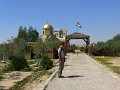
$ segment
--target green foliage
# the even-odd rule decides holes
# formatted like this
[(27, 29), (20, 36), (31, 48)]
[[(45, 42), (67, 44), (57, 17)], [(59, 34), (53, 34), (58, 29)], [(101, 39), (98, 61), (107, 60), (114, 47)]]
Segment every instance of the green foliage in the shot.
[[(41, 56), (43, 56), (47, 50), (45, 43), (43, 43), (42, 39), (39, 39), (36, 43), (35, 50), (36, 58), (41, 58)], [(37, 59), (37, 61), (38, 61), (38, 60)]]
[(6, 54), (7, 54), (7, 52), (6, 43), (2, 43), (1, 45), (0, 43), (0, 60), (4, 60), (8, 58)]
[(85, 47), (80, 47), (80, 51), (83, 52), (85, 51)]
[(27, 61), (28, 65), (35, 64), (35, 61)]
[(75, 52), (73, 51), (77, 49), (77, 46), (74, 44), (73, 43), (70, 47), (70, 52)]
[(50, 70), (48, 73), (49, 76), (53, 74), (52, 70), (51, 72)]
[(35, 70), (36, 72), (39, 71), (45, 70), (40, 66), (40, 67)]
[(25, 27), (20, 26), (19, 29), (18, 35), (17, 38), (22, 38), (27, 42), (36, 42), (39, 37), (39, 34), (35, 28), (34, 30), (32, 26), (28, 27), (30, 28), (28, 29)]
[(26, 60), (24, 56), (13, 56), (11, 60), (11, 65), (13, 69), (17, 71), (21, 70), (25, 68), (29, 68), (29, 65), (28, 65)]
[(57, 49), (59, 47), (60, 43), (60, 42), (57, 38), (53, 37), (47, 39), (46, 40), (44, 43), (42, 39), (40, 39), (36, 42), (35, 51), (34, 51), (36, 55), (37, 58), (41, 58), (43, 56), (47, 54), (45, 53), (53, 50), (53, 49)]
[(53, 67), (53, 60), (52, 62), (48, 56), (43, 56), (41, 59), (40, 65), (42, 65), (40, 66), (46, 70), (49, 69)]
[(36, 42), (39, 37), (39, 34), (36, 29), (33, 29), (31, 25), (28, 30), (28, 35), (27, 33), (28, 41), (29, 42)]
[(11, 38), (11, 41), (10, 39), (6, 45), (6, 50), (8, 58), (10, 59), (14, 56), (19, 55), (25, 55), (25, 51), (26, 53), (25, 49), (26, 43), (24, 39), (22, 38)]
[(25, 26), (24, 29), (21, 25), (19, 28), (18, 36), (16, 37), (21, 38), (23, 38), (26, 42), (27, 40), (27, 28)]
[(26, 53), (25, 49), (26, 45), (27, 45), (24, 39), (20, 38), (15, 38), (14, 43), (16, 46), (16, 54), (19, 55), (25, 55), (25, 51)]
[(103, 56), (120, 56), (120, 34), (117, 35), (111, 39), (105, 42), (98, 42), (95, 44), (93, 45), (95, 46), (92, 45), (91, 51), (93, 55), (97, 55), (101, 56), (105, 55)]
[(0, 73), (6, 73), (12, 71), (13, 71), (13, 69), (11, 65), (12, 64), (7, 64), (9, 65), (5, 65), (5, 67), (0, 70)]
[(48, 52), (49, 51), (50, 51), (59, 47), (60, 45), (60, 40), (53, 36), (51, 36), (51, 37), (46, 39), (45, 44)]

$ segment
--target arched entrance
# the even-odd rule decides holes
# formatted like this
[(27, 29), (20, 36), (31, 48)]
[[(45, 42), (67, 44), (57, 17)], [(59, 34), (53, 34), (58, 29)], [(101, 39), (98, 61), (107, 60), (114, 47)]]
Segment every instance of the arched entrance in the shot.
[(74, 33), (73, 33), (67, 36), (66, 44), (67, 43), (71, 40), (69, 39), (83, 39), (86, 43), (86, 48), (85, 53), (91, 54), (90, 53), (90, 48), (89, 50), (90, 40), (90, 36), (76, 32)]

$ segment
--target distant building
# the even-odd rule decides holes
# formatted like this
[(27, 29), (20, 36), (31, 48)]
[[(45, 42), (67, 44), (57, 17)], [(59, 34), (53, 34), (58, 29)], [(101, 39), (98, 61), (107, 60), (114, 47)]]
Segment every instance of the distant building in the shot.
[(55, 31), (54, 32), (54, 36), (55, 34), (56, 38), (58, 38), (60, 41), (65, 42), (67, 34), (67, 30), (63, 29), (59, 29)]
[(44, 25), (42, 30), (43, 30), (41, 39), (42, 38), (44, 42), (46, 38), (50, 38), (51, 36), (55, 36), (54, 37), (59, 39), (61, 41), (65, 42), (67, 34), (67, 30), (63, 29), (59, 29), (54, 31), (54, 30), (52, 26), (53, 25), (48, 24)]
[[(48, 38), (58, 38), (61, 42), (65, 42), (66, 41), (67, 31), (68, 30), (63, 29), (59, 29), (54, 31), (54, 28), (51, 26), (53, 25), (51, 25), (47, 23), (47, 24), (44, 25), (42, 29), (42, 34), (40, 38), (42, 38), (43, 42)], [(27, 58), (25, 59), (31, 59), (35, 58), (35, 55), (33, 51), (34, 51), (35, 45), (36, 42), (28, 42), (27, 47), (27, 51), (28, 51), (25, 57)], [(52, 53), (50, 53), (48, 54), (50, 58), (54, 58), (55, 55), (53, 54), (55, 54), (53, 50)]]

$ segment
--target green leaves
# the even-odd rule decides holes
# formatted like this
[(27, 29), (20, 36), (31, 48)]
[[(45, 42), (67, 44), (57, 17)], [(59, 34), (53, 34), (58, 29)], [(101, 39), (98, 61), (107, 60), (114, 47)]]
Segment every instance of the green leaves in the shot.
[(28, 40), (26, 41), (31, 42), (36, 42), (39, 37), (39, 34), (36, 29), (34, 29), (30, 26), (28, 30), (27, 36)]
[(40, 66), (46, 70), (52, 68), (53, 64), (53, 60), (52, 62), (48, 56), (43, 56), (41, 59), (40, 65), (42, 65)]
[(74, 44), (73, 43), (70, 47), (70, 51), (73, 52), (74, 52), (74, 50), (78, 49), (76, 45)]
[(100, 55), (100, 56), (104, 55), (107, 56), (105, 55), (110, 56), (120, 56), (120, 34), (117, 34), (117, 35), (113, 37), (113, 38), (108, 40), (105, 42), (101, 41), (100, 43), (100, 41), (95, 44), (94, 45), (92, 48), (92, 54), (95, 55)]
[(28, 27), (30, 28), (28, 29), (25, 27), (20, 26), (19, 29), (18, 36), (16, 37), (21, 38), (22, 38), (27, 42), (36, 42), (39, 37), (39, 34), (35, 28), (34, 30), (32, 26)]
[(35, 49), (35, 53), (37, 58), (41, 58), (42, 55), (47, 51), (47, 47), (46, 47), (45, 43), (43, 43), (42, 39), (39, 39), (36, 43)]
[(18, 34), (18, 38), (23, 38), (26, 42), (27, 40), (27, 28), (25, 26), (24, 29), (21, 25), (19, 28)]
[(26, 60), (24, 56), (20, 55), (15, 55), (17, 56), (13, 56), (11, 60), (11, 65), (13, 69), (18, 71), (24, 69), (25, 68), (29, 68), (29, 65), (28, 65)]
[(53, 36), (51, 36), (51, 37), (46, 39), (45, 43), (47, 47), (47, 51), (52, 51), (54, 49), (58, 48), (60, 44), (60, 40)]

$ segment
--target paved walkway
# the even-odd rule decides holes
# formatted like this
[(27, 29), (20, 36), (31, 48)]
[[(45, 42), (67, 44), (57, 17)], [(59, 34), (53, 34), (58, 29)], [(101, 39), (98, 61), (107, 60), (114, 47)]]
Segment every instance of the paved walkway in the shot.
[(75, 54), (69, 54), (69, 58), (67, 60), (65, 64), (65, 67), (63, 71), (63, 76), (66, 76), (63, 78), (57, 78), (57, 74), (56, 76), (50, 83), (49, 81), (48, 87), (47, 85), (46, 90), (120, 90), (120, 78), (106, 68), (105, 67), (94, 60), (87, 55), (85, 54), (79, 54), (78, 56)]

